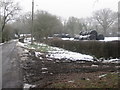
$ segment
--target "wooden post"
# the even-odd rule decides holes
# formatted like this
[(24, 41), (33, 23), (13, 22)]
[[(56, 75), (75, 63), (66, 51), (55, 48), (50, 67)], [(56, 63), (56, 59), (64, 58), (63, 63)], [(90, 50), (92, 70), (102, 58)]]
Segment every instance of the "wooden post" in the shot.
[(118, 32), (120, 32), (120, 0), (118, 3)]

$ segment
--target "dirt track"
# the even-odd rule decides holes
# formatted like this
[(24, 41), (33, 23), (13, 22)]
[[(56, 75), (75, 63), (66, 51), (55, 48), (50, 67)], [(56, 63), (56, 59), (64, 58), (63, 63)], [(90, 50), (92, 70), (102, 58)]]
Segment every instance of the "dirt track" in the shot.
[[(115, 67), (119, 65), (117, 64), (110, 64), (108, 65), (100, 63), (94, 63), (94, 66), (93, 63), (89, 62), (82, 63), (78, 61), (76, 62), (72, 62), (74, 61), (67, 62), (64, 60), (62, 60), (48, 59), (44, 57), (43, 59), (36, 58), (36, 57), (28, 55), (30, 54), (28, 51), (27, 53), (23, 53), (21, 56), (22, 60), (21, 59), (21, 63), (24, 73), (24, 83), (33, 84), (31, 85), (36, 85), (36, 88), (49, 88), (53, 86), (50, 86), (56, 83), (63, 82), (73, 82), (70, 80), (76, 80), (80, 79), (81, 80), (85, 80), (89, 79), (95, 81), (93, 80), (100, 79), (97, 77), (103, 74), (106, 74), (118, 72), (118, 67)], [(80, 89), (80, 86), (74, 86), (78, 88), (79, 87)], [(116, 82), (118, 82), (117, 80)]]

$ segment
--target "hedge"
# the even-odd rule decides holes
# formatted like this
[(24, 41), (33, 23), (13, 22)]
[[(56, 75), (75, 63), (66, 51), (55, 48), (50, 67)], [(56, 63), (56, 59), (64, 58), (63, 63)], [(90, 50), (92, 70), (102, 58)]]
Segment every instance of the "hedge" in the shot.
[(109, 57), (116, 58), (120, 58), (120, 53), (119, 55), (120, 51), (120, 41), (111, 41), (107, 42), (103, 41), (92, 40), (88, 41), (81, 41), (83, 40), (79, 41), (72, 41), (68, 40), (52, 39), (48, 39), (46, 43), (52, 46), (63, 48), (67, 50), (68, 50), (81, 53), (84, 54), (88, 54), (94, 56), (98, 58), (104, 57), (105, 58), (111, 58)]

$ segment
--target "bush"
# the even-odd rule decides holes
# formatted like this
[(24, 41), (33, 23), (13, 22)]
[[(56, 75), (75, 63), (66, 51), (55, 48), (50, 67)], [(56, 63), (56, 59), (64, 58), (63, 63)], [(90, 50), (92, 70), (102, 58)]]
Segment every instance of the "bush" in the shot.
[(105, 58), (113, 57), (114, 58), (118, 58), (120, 57), (119, 52), (120, 54), (120, 41), (103, 42), (99, 41), (91, 40), (93, 41), (66, 41), (58, 39), (50, 39), (49, 41), (48, 39), (46, 43), (52, 46), (54, 46), (66, 49), (72, 51), (81, 53), (86, 54), (88, 54), (94, 56), (98, 58), (104, 57)]

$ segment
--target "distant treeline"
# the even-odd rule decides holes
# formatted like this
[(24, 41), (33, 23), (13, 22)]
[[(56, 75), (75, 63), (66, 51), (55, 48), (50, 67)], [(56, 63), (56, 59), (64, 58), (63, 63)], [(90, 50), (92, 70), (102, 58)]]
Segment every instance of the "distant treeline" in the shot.
[[(19, 5), (19, 4), (12, 0), (4, 0), (0, 1), (0, 9), (1, 7), (0, 14), (0, 29), (2, 32), (2, 36), (0, 36), (1, 39), (2, 37), (2, 42), (8, 41), (16, 37), (15, 36), (15, 35), (26, 34), (24, 33), (30, 34), (32, 30), (32, 34), (37, 41), (40, 41), (44, 39), (45, 37), (46, 39), (50, 36), (53, 36), (54, 34), (58, 34), (62, 33), (69, 34), (73, 37), (74, 35), (79, 34), (80, 31), (84, 31), (95, 30), (99, 33), (104, 35), (105, 36), (120, 36), (120, 32), (118, 32), (118, 13), (109, 9), (110, 8), (106, 8), (94, 11), (92, 15), (92, 16), (84, 18), (80, 18), (73, 16), (71, 16), (66, 19), (62, 17), (58, 16), (57, 16), (46, 11), (40, 10), (35, 11), (34, 14), (34, 18), (32, 19), (33, 15), (32, 17), (31, 11), (29, 12), (27, 12), (21, 15), (21, 8)], [(8, 8), (6, 10), (6, 7), (10, 7)], [(80, 11), (77, 12), (80, 13)]]

